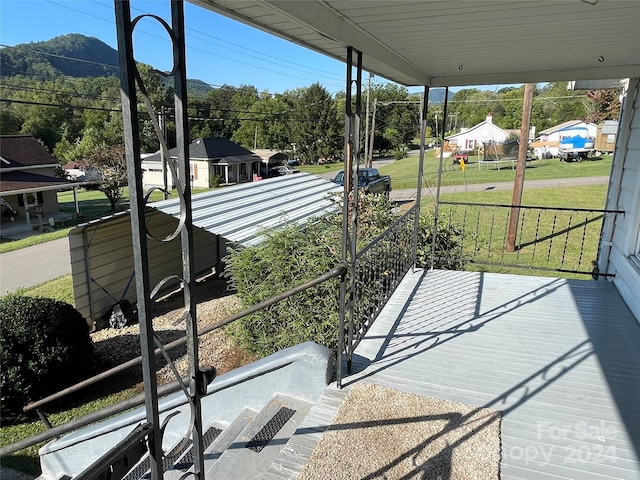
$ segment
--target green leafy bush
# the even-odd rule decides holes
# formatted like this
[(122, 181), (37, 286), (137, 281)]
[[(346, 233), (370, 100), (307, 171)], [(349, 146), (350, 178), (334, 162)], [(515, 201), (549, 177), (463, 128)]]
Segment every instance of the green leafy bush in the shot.
[[(303, 229), (294, 226), (278, 231), (266, 232), (266, 238), (259, 246), (234, 250), (227, 259), (232, 278), (231, 282), (245, 308), (283, 292), (330, 270), (340, 259), (340, 230), (330, 222), (323, 221)], [(300, 293), (269, 308), (236, 322), (229, 330), (232, 336), (241, 347), (261, 356), (265, 356), (292, 345), (307, 341), (313, 341), (326, 346), (334, 345), (338, 322), (339, 283), (335, 279)]]
[[(338, 214), (300, 226), (293, 226), (280, 230), (264, 231), (264, 239), (259, 245), (232, 250), (226, 260), (227, 274), (245, 309), (327, 272), (340, 261), (342, 236), (342, 215)], [(229, 331), (240, 347), (260, 356), (266, 356), (287, 347), (310, 340), (331, 348), (336, 348), (339, 319), (339, 279), (332, 279), (231, 324)], [(402, 215), (382, 195), (359, 195), (358, 251), (382, 233)], [(362, 300), (359, 308), (365, 316), (379, 307), (379, 299), (387, 289), (392, 267), (385, 266), (394, 255), (394, 251), (402, 246), (385, 238), (367, 258), (367, 271), (382, 271), (382, 277), (373, 281), (369, 277), (356, 280), (372, 301)], [(419, 266), (429, 266), (433, 220), (425, 216), (420, 218), (418, 244)], [(437, 255), (448, 248), (458, 249), (457, 230), (454, 226), (439, 227)], [(438, 262), (438, 268), (460, 268), (462, 263)], [(405, 226), (412, 231), (402, 238), (412, 239), (413, 224)]]
[(0, 300), (0, 359), (2, 366), (1, 379), (0, 383), (3, 419), (20, 412), (25, 404), (61, 389), (84, 377), (90, 369), (92, 346), (87, 323), (80, 313), (70, 304), (49, 298), (10, 295)]
[[(434, 268), (438, 269), (459, 270), (463, 268), (465, 261), (463, 253), (462, 230), (454, 224), (449, 222), (446, 218), (440, 217), (438, 221), (435, 243)], [(419, 219), (417, 248), (416, 257), (416, 265), (421, 268), (430, 268), (433, 238), (434, 218), (433, 212), (428, 214), (422, 214)]]

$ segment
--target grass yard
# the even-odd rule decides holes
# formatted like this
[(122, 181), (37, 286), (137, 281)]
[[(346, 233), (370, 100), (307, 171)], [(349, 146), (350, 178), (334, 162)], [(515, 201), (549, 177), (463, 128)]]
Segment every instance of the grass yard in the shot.
[[(543, 270), (548, 269), (591, 271), (598, 252), (599, 237), (603, 219), (602, 212), (572, 212), (537, 209), (521, 209), (516, 240), (517, 249), (513, 252), (507, 252), (504, 247), (510, 208), (486, 206), (449, 205), (443, 204), (440, 210), (441, 216), (464, 228), (464, 233), (461, 237), (464, 247), (465, 255), (479, 263), (468, 263), (468, 270), (541, 275), (588, 279), (589, 275)], [(572, 187), (559, 189), (539, 189), (524, 192), (523, 205), (528, 206), (604, 209), (607, 186)], [(450, 194), (441, 196), (442, 202), (458, 202), (500, 205), (511, 205), (511, 191)], [(426, 205), (430, 210), (433, 205)]]

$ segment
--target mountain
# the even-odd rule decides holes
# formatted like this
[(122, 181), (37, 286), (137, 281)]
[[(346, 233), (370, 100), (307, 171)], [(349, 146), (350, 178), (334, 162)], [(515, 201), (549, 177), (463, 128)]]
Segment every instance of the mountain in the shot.
[[(95, 37), (89, 37), (79, 34), (68, 34), (45, 41), (27, 43), (0, 49), (0, 76), (7, 77), (22, 75), (36, 78), (40, 80), (54, 79), (63, 76), (80, 78), (93, 77), (107, 77), (118, 76), (118, 51)], [(188, 93), (197, 96), (204, 96), (213, 88), (202, 80), (188, 80)], [(172, 80), (161, 76), (161, 81), (167, 86), (172, 86)]]
[(45, 41), (20, 44), (13, 47), (6, 47), (0, 50), (0, 71), (3, 76), (25, 75), (30, 76), (42, 76), (51, 79), (61, 76), (82, 77), (102, 77), (118, 75), (118, 52), (97, 38), (76, 34), (68, 34)]

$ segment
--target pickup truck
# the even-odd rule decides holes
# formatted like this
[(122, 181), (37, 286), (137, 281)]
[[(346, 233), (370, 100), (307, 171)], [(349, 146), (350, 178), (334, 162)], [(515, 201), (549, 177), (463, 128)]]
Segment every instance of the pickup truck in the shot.
[[(387, 175), (380, 175), (377, 169), (373, 168), (360, 168), (358, 176), (358, 186), (367, 193), (378, 194), (383, 194), (388, 196), (391, 190), (391, 178)], [(333, 180), (333, 182), (340, 185), (344, 185), (344, 172), (340, 171)]]
[(464, 151), (455, 151), (452, 156), (453, 160), (453, 164), (456, 165), (460, 164), (461, 160), (464, 160), (465, 164), (468, 164), (468, 153)]

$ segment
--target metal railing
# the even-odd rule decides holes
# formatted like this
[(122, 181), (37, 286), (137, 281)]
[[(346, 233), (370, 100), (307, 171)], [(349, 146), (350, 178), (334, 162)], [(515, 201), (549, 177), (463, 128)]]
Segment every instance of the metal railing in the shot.
[(418, 209), (415, 205), (397, 220), (382, 234), (376, 238), (356, 255), (354, 291), (354, 312), (347, 325), (345, 352), (347, 359), (347, 367), (350, 372), (353, 352), (406, 274), (415, 264), (414, 230)]
[[(438, 257), (439, 260), (451, 261), (459, 260), (467, 264), (489, 265), (501, 269), (521, 269), (556, 272), (566, 274), (589, 275), (595, 278), (609, 275), (598, 271), (597, 262), (602, 226), (606, 216), (624, 214), (625, 211), (581, 208), (569, 208), (538, 206), (517, 206), (501, 204), (488, 204), (465, 202), (440, 202), (439, 222), (443, 220), (456, 225), (461, 231), (459, 239), (463, 258)], [(510, 214), (515, 209), (518, 215), (517, 230), (515, 234), (515, 248), (509, 249), (507, 239), (509, 235), (508, 227)]]
[[(134, 407), (139, 406), (145, 403), (145, 393), (136, 396), (95, 412), (54, 427), (46, 422), (48, 430), (7, 446), (0, 448), (0, 456), (6, 455), (51, 439), (70, 432), (82, 427), (119, 414)], [(336, 266), (326, 273), (298, 286), (263, 301), (253, 306), (205, 328), (197, 332), (200, 337), (290, 297), (324, 282), (344, 275), (347, 267), (341, 264)], [(138, 357), (85, 380), (68, 388), (31, 403), (24, 408), (25, 411), (36, 410), (49, 403), (81, 390), (96, 383), (110, 378), (133, 366), (142, 363), (142, 358)], [(163, 396), (180, 390), (188, 379), (184, 378), (180, 381), (176, 381), (159, 387), (159, 395)], [(170, 350), (184, 345), (188, 339), (184, 337), (163, 346), (164, 351)], [(161, 353), (162, 349), (155, 349), (156, 354)], [(45, 415), (40, 412), (41, 418)]]

